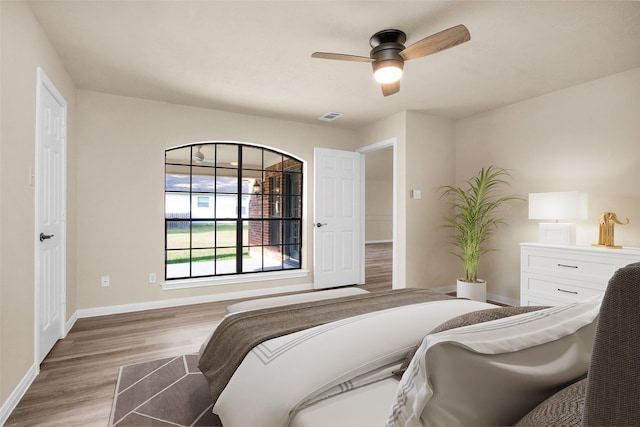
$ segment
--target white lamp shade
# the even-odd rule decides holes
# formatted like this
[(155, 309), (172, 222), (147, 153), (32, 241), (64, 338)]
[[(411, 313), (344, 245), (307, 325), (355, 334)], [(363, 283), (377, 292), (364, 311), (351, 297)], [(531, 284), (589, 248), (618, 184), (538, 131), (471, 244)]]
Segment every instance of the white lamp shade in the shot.
[(588, 196), (587, 192), (570, 191), (566, 192), (529, 193), (529, 219), (554, 220), (568, 220), (587, 219), (588, 215)]

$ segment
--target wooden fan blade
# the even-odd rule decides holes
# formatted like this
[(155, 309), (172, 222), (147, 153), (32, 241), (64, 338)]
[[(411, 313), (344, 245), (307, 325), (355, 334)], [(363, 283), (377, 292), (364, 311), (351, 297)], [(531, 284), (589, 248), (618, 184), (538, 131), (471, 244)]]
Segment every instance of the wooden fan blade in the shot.
[(311, 56), (314, 58), (326, 59), (335, 60), (352, 61), (357, 62), (371, 62), (375, 61), (372, 58), (360, 56), (346, 54), (342, 54), (321, 52), (314, 52)]
[(397, 81), (392, 83), (385, 83), (381, 85), (383, 94), (385, 97), (396, 93), (399, 92), (400, 88), (400, 80)]
[(411, 45), (399, 53), (406, 60), (415, 59), (439, 52), (470, 40), (470, 34), (467, 28), (463, 25), (458, 25), (427, 37)]

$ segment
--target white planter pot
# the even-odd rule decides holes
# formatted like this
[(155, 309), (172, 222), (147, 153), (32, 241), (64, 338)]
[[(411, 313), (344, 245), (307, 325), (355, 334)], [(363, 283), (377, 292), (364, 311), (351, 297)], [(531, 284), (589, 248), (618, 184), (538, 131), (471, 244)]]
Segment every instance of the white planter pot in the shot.
[(459, 279), (457, 281), (457, 297), (470, 299), (475, 301), (486, 302), (486, 280), (481, 280), (477, 283), (466, 282)]

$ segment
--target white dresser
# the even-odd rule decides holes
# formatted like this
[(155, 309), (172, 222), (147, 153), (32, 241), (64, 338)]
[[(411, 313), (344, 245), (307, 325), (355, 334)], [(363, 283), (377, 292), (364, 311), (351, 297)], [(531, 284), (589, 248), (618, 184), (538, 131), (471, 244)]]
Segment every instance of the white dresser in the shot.
[(566, 246), (535, 243), (521, 243), (521, 273), (520, 284), (521, 306), (534, 305), (559, 305), (578, 301), (594, 296), (603, 294), (609, 280), (616, 270), (628, 264), (635, 262), (640, 262), (640, 248), (633, 248), (611, 249), (588, 246)]

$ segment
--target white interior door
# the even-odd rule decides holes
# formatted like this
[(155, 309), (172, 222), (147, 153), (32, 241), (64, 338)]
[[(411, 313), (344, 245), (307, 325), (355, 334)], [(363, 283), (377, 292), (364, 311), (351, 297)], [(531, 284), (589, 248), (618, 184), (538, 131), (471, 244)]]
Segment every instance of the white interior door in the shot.
[(319, 148), (315, 148), (314, 155), (314, 289), (326, 288), (363, 283), (363, 250), (361, 206), (362, 179), (361, 175), (362, 153)]
[(65, 248), (66, 164), (66, 102), (42, 70), (38, 68), (36, 144), (36, 269), (35, 275), (36, 327), (36, 353), (37, 363), (41, 362), (64, 332), (65, 276), (66, 253)]

